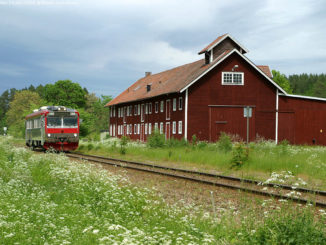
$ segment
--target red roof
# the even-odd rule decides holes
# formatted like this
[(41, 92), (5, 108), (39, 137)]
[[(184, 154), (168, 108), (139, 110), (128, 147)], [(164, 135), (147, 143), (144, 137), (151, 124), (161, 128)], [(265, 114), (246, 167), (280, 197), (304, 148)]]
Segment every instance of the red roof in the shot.
[(257, 65), (258, 68), (262, 71), (270, 78), (272, 78), (273, 77), (271, 72), (269, 66), (263, 65)]
[[(141, 100), (165, 94), (173, 93), (178, 92), (185, 87), (195, 79), (203, 73), (230, 52), (229, 50), (223, 53), (210, 64), (206, 64), (204, 59), (199, 60), (195, 62), (187, 64), (159, 73), (143, 77), (136, 82), (107, 104), (105, 105), (108, 106), (133, 101)], [(151, 90), (147, 93), (147, 85), (151, 85)]]
[(198, 54), (201, 54), (207, 51), (213, 46), (226, 36), (229, 34), (226, 34), (228, 33), (224, 34), (218, 37), (211, 43), (206, 47), (199, 52)]

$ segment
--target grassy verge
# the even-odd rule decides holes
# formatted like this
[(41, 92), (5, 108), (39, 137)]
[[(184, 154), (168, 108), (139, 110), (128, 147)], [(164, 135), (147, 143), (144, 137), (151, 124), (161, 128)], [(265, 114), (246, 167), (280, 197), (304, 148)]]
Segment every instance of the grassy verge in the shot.
[(242, 162), (239, 167), (234, 167), (234, 147), (227, 151), (218, 143), (210, 144), (203, 142), (197, 142), (195, 146), (190, 144), (182, 143), (182, 145), (168, 143), (161, 147), (150, 147), (145, 144), (133, 142), (129, 142), (125, 148), (122, 155), (120, 141), (116, 139), (109, 139), (102, 142), (81, 142), (78, 150), (82, 152), (91, 154), (108, 155), (121, 158), (143, 161), (168, 162), (179, 164), (181, 167), (188, 166), (196, 167), (203, 170), (207, 169), (217, 171), (221, 173), (265, 181), (276, 175), (291, 176), (287, 179), (274, 179), (274, 181), (287, 184), (293, 184), (307, 186), (322, 189), (326, 189), (326, 148), (319, 146), (296, 146), (284, 144), (276, 145), (272, 142), (263, 141), (259, 143), (250, 143), (248, 151), (249, 157)]
[(313, 211), (307, 206), (293, 210), (289, 209), (290, 205), (283, 208), (277, 208), (261, 213), (246, 211), (240, 217), (231, 212), (217, 212), (211, 214), (199, 209), (192, 213), (185, 207), (169, 206), (150, 191), (134, 187), (121, 177), (113, 175), (92, 165), (72, 162), (62, 155), (54, 154), (34, 154), (23, 148), (16, 148), (6, 139), (0, 137), (0, 240), (2, 244), (218, 244), (325, 244), (326, 240), (323, 211), (318, 219), (314, 218)]

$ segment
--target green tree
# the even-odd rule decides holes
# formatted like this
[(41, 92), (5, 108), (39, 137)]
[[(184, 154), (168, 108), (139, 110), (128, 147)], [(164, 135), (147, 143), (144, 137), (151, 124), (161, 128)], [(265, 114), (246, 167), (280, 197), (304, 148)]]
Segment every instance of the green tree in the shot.
[(53, 84), (47, 84), (44, 88), (44, 97), (50, 104), (55, 105), (60, 105), (75, 108), (81, 108), (85, 106), (86, 100), (86, 93), (84, 89), (77, 83), (73, 83), (72, 81), (68, 80), (60, 80)]
[(9, 105), (9, 109), (6, 115), (6, 120), (8, 127), (8, 133), (17, 137), (22, 137), (24, 134), (25, 126), (24, 121), (25, 123), (25, 116), (32, 112), (32, 110), (40, 107), (43, 103), (40, 97), (36, 92), (32, 92), (28, 90), (24, 90), (19, 92), (16, 92), (13, 101)]
[(272, 69), (273, 78), (274, 82), (275, 82), (286, 91), (286, 92), (291, 94), (292, 93), (292, 89), (290, 85), (289, 81), (285, 75), (280, 73), (279, 71), (273, 70)]

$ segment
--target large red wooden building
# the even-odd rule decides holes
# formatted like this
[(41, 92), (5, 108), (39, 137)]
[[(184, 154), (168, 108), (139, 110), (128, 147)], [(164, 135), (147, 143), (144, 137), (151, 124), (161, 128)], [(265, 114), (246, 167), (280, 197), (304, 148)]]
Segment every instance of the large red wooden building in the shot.
[(321, 144), (326, 145), (326, 99), (288, 94), (272, 80), (272, 76), (268, 66), (257, 66), (244, 55), (249, 51), (228, 34), (223, 34), (198, 53), (204, 55), (204, 59), (155, 74), (148, 73), (107, 104), (110, 108), (110, 135), (118, 137), (126, 135), (135, 140), (145, 140), (156, 129), (165, 134), (166, 138), (189, 139), (195, 134), (199, 140), (216, 141), (222, 132), (237, 134), (245, 140), (247, 136), (247, 120), (244, 116), (244, 108), (251, 108), (251, 116), (249, 120), (249, 140), (253, 141), (258, 137), (275, 140), (277, 142), (286, 139), (294, 144)]

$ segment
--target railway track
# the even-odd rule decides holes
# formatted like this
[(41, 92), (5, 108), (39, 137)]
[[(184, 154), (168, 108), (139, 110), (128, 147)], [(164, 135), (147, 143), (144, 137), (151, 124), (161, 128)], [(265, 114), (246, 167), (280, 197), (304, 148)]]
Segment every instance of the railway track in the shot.
[(66, 156), (77, 159), (80, 159), (124, 168), (129, 169), (167, 176), (209, 185), (222, 187), (251, 193), (263, 196), (269, 196), (278, 199), (284, 199), (303, 204), (311, 203), (318, 207), (326, 208), (326, 191), (316, 190), (292, 186), (273, 183), (263, 184), (258, 181), (222, 175), (208, 173), (163, 166), (144, 163), (99, 156), (80, 154), (82, 153), (66, 153)]

